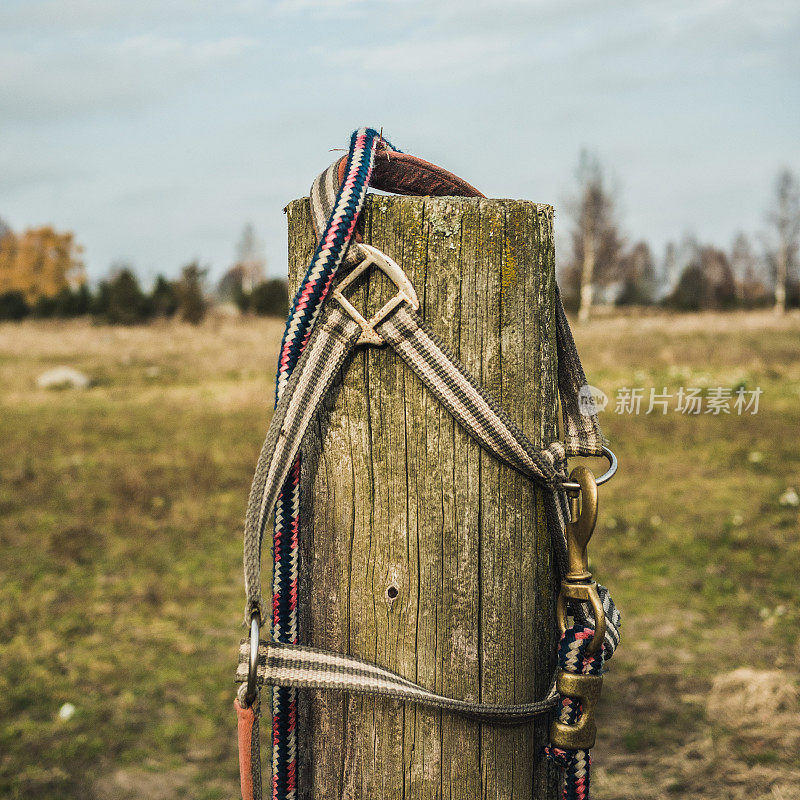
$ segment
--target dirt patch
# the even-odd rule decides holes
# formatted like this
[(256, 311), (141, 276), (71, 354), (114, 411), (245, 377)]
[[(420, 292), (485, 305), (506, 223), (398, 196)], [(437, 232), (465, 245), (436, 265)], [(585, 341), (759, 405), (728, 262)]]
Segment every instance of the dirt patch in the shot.
[(737, 727), (758, 724), (772, 724), (776, 716), (788, 712), (798, 712), (798, 695), (796, 682), (780, 670), (769, 671), (741, 668), (719, 676), (714, 680), (708, 700), (708, 713), (711, 718)]
[(800, 707), (796, 680), (784, 671), (778, 670), (771, 671), (742, 668), (715, 677), (706, 705), (706, 713), (709, 719), (736, 730), (738, 736), (760, 740), (788, 750), (800, 743)]
[(174, 798), (192, 796), (190, 791), (198, 769), (192, 764), (169, 771), (150, 771), (139, 768), (118, 769), (113, 772), (98, 779), (94, 785), (94, 794), (96, 798), (106, 800), (174, 800)]

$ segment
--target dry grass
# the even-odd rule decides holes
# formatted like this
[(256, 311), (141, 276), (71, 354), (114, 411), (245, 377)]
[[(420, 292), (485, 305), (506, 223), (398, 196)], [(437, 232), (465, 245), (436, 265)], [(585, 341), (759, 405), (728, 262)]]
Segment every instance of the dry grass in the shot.
[[(250, 473), (266, 426), (280, 322), (248, 320), (214, 322), (197, 329), (176, 324), (126, 329), (75, 323), (0, 325), (0, 437), (4, 452), (0, 468), (0, 797), (230, 798), (236, 794), (236, 760), (231, 723), (231, 658), (239, 632), (230, 624), (241, 614), (240, 530)], [(800, 659), (799, 508), (780, 499), (800, 487), (797, 434), (800, 429), (800, 317), (762, 314), (619, 317), (598, 320), (575, 332), (590, 381), (613, 397), (602, 423), (621, 459), (621, 473), (601, 494), (601, 523), (592, 545), (593, 569), (612, 589), (624, 613), (623, 642), (604, 685), (595, 785), (599, 797), (653, 800), (687, 796), (789, 800), (800, 797), (798, 663)], [(757, 416), (615, 415), (613, 395), (622, 386), (675, 390), (680, 386), (763, 388)], [(85, 392), (38, 390), (34, 378), (47, 368), (64, 362), (89, 374), (95, 385)], [(57, 714), (65, 702), (75, 705), (74, 717), (62, 721)]]
[[(624, 614), (623, 645), (612, 663), (604, 691), (600, 743), (596, 752), (598, 794), (606, 798), (699, 796), (713, 798), (798, 798), (797, 707), (793, 696), (800, 653), (800, 616), (796, 566), (800, 561), (800, 514), (797, 507), (780, 503), (787, 488), (800, 489), (800, 460), (796, 451), (800, 419), (800, 315), (777, 319), (770, 313), (602, 318), (575, 332), (590, 381), (613, 398), (601, 421), (622, 463), (622, 472), (603, 492), (599, 531), (592, 544), (597, 575), (611, 586)], [(622, 386), (677, 392), (679, 386), (763, 389), (757, 415), (615, 414), (613, 397)]]

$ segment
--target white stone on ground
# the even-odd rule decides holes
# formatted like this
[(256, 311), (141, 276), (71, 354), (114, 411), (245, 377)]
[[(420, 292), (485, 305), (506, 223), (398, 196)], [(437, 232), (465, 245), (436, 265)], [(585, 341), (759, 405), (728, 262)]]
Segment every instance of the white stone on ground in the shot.
[(38, 376), (36, 383), (39, 388), (44, 389), (56, 389), (69, 388), (86, 389), (91, 385), (91, 381), (89, 377), (83, 373), (73, 368), (65, 366), (58, 366), (46, 371)]
[(780, 496), (779, 501), (780, 505), (785, 506), (797, 507), (800, 503), (800, 497), (795, 489), (790, 487)]

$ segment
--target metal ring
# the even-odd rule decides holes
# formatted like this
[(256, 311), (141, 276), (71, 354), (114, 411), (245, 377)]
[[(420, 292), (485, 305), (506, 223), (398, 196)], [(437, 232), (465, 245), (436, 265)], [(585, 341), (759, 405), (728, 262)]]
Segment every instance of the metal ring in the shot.
[(260, 627), (261, 623), (259, 611), (254, 611), (251, 617), (250, 626), (250, 645), (247, 686), (244, 698), (245, 703), (249, 706), (255, 701), (257, 693), (257, 672), (260, 638)]
[[(618, 461), (616, 456), (612, 450), (604, 445), (602, 448), (602, 455), (606, 457), (609, 463), (609, 469), (598, 478), (595, 483), (599, 486), (610, 480), (616, 473), (618, 466)], [(562, 490), (573, 492), (580, 491), (581, 487), (577, 482), (571, 481), (565, 481), (555, 488)]]

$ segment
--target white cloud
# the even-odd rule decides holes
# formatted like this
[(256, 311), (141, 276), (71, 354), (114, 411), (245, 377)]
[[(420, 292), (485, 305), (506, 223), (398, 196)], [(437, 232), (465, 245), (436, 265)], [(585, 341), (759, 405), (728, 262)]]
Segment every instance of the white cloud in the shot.
[[(485, 74), (508, 73), (509, 69), (541, 68), (557, 77), (586, 70), (586, 80), (592, 82), (599, 70), (612, 76), (616, 86), (641, 83), (662, 72), (673, 79), (682, 74), (687, 76), (713, 60), (715, 70), (740, 70), (747, 64), (757, 68), (781, 63), (790, 51), (800, 61), (800, 51), (791, 41), (800, 31), (800, 8), (787, 0), (767, 0), (745, 8), (739, 0), (620, 0), (599, 5), (593, 0), (578, 0), (567, 5), (527, 0), (507, 0), (503, 3), (487, 0), (441, 0), (433, 5), (425, 0), (407, 0), (401, 4), (390, 0), (365, 5), (363, 13), (375, 34), (364, 41), (363, 36), (354, 36), (354, 43), (339, 50), (325, 49), (325, 57), (333, 62), (387, 75), (429, 75), (446, 85), (456, 79)], [(650, 67), (643, 75), (638, 64), (647, 63)], [(405, 23), (410, 17), (417, 21), (413, 27)], [(317, 0), (293, 0), (289, 5)]]
[(4, 0), (0, 12), (0, 31), (7, 35), (28, 33), (40, 36), (54, 33), (60, 35), (140, 29), (144, 26), (157, 27), (171, 23), (186, 24), (194, 21), (221, 15), (236, 16), (250, 13), (254, 10), (252, 0), (138, 0), (134, 3), (127, 0)]
[(211, 41), (193, 41), (157, 34), (150, 33), (125, 38), (113, 47), (114, 52), (147, 62), (166, 60), (173, 65), (200, 65), (229, 59), (243, 53), (256, 45), (256, 40), (251, 37), (233, 36)]
[(368, 65), (370, 72), (392, 73), (406, 75), (413, 74), (436, 75), (439, 80), (476, 73), (497, 72), (506, 69), (514, 58), (502, 38), (495, 36), (469, 34), (450, 38), (413, 38), (395, 43), (359, 45), (329, 54), (334, 63), (357, 66)]
[(598, 149), (611, 171), (620, 174), (636, 236), (663, 237), (679, 234), (683, 219), (698, 220), (705, 236), (742, 217), (726, 206), (727, 198), (753, 195), (739, 190), (743, 181), (759, 187), (772, 160), (798, 164), (792, 116), (799, 99), (794, 76), (800, 55), (800, 7), (795, 0), (627, 0), (552, 2), (539, 0), (104, 0), (0, 0), (0, 197), (0, 212), (18, 226), (49, 220), (77, 230), (97, 271), (121, 254), (160, 268), (196, 251), (223, 263), (245, 218), (264, 224), (272, 265), (279, 273), (285, 260), (283, 203), (306, 190), (309, 180), (333, 158), (326, 148), (347, 143), (347, 131), (364, 120), (386, 125), (397, 144), (452, 167), (489, 192), (559, 200), (581, 145)]
[(55, 47), (5, 49), (0, 56), (0, 112), (7, 126), (16, 122), (36, 122), (79, 117), (98, 110), (132, 110), (169, 95), (192, 82), (212, 77), (218, 68), (227, 65), (246, 54), (256, 43), (254, 39), (241, 36), (195, 41), (152, 34), (125, 37), (118, 41), (99, 44), (85, 44), (79, 49)]

